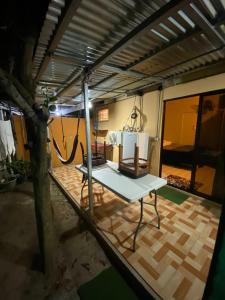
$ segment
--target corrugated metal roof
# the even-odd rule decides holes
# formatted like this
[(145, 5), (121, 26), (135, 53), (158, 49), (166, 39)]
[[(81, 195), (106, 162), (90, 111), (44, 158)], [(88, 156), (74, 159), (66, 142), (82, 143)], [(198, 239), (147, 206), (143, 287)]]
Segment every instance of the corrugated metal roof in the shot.
[(52, 0), (49, 5), (45, 20), (41, 31), (36, 50), (33, 65), (33, 77), (36, 77), (38, 71), (40, 67), (41, 63), (43, 59), (46, 54), (46, 50), (48, 46), (50, 40), (58, 22), (58, 19), (61, 14), (62, 9), (65, 5), (65, 0)]
[[(186, 72), (224, 60), (224, 52), (222, 48), (225, 44), (225, 0), (197, 0), (175, 1), (161, 0), (157, 1), (137, 0), (72, 0), (68, 1), (62, 0), (51, 0), (40, 36), (34, 59), (33, 77), (39, 77), (40, 82), (51, 84), (54, 91), (66, 96), (74, 97), (81, 92), (81, 73), (87, 66), (91, 69), (94, 64), (98, 64), (106, 54), (110, 54), (95, 70), (91, 75), (89, 85), (94, 90), (90, 91), (90, 97), (113, 97), (129, 89), (134, 89)], [(57, 33), (58, 25), (62, 25), (60, 29), (61, 34), (53, 51), (50, 46), (52, 40)], [(70, 14), (64, 25), (62, 21), (66, 10), (70, 8), (71, 2), (76, 8)], [(132, 38), (127, 38), (133, 32)]]

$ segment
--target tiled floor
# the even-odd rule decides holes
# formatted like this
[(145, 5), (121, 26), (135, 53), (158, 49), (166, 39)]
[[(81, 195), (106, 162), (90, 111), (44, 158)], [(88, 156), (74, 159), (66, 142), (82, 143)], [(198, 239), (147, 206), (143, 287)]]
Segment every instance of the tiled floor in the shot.
[[(214, 180), (216, 172), (217, 171), (213, 168), (208, 166), (201, 166), (197, 168), (196, 175), (196, 181), (200, 183), (201, 183), (197, 189), (197, 191), (207, 195), (211, 195), (212, 193)], [(191, 170), (175, 167), (163, 164), (162, 167), (162, 176), (163, 178), (168, 176), (171, 175), (179, 176), (189, 180), (191, 179)]]
[[(140, 232), (137, 239), (137, 249), (135, 253), (129, 250), (132, 244), (132, 234), (137, 224), (140, 208), (138, 203), (132, 204), (128, 204), (106, 189), (103, 190), (98, 184), (94, 184), (95, 214), (95, 221), (97, 225), (120, 253), (126, 259), (127, 263), (135, 269), (147, 284), (151, 286), (163, 299), (187, 299), (194, 300), (202, 297), (213, 251), (217, 230), (220, 211), (220, 206), (209, 201), (190, 196), (183, 204), (178, 205), (166, 199), (159, 197), (158, 208), (161, 218), (161, 226), (160, 230), (155, 227), (156, 221), (153, 207), (147, 205), (144, 209), (145, 222), (153, 219), (153, 223), (144, 227)], [(84, 208), (87, 204), (87, 187), (84, 192), (84, 199), (80, 201), (81, 175), (73, 165), (56, 168), (53, 171), (53, 175), (76, 202)], [(145, 201), (150, 201), (150, 199), (145, 199)]]
[(184, 169), (182, 168), (178, 168), (171, 166), (163, 164), (162, 167), (162, 177), (166, 177), (170, 175), (173, 175), (182, 177), (188, 180), (192, 179), (191, 178), (191, 170)]

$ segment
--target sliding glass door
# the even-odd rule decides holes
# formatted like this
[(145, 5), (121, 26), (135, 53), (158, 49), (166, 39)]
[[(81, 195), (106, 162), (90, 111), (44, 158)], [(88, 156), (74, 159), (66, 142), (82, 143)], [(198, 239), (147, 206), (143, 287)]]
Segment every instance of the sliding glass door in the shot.
[(225, 93), (219, 93), (221, 94), (202, 95), (200, 98), (195, 144), (194, 159), (194, 164), (191, 181), (191, 191), (197, 194), (211, 198), (220, 203), (224, 197), (225, 182), (224, 179), (224, 166), (225, 144)]
[(213, 201), (222, 202), (225, 194), (225, 168), (224, 164), (225, 148), (225, 92), (215, 92), (191, 97), (169, 100), (164, 103), (164, 115), (162, 141), (161, 156), (161, 176), (167, 179), (168, 184), (174, 187), (191, 192), (200, 196), (212, 199)]
[(199, 102), (199, 96), (192, 96), (194, 97), (189, 97), (166, 101), (164, 107), (164, 120), (161, 157), (161, 176), (167, 179), (168, 184), (174, 187), (188, 191), (190, 191), (191, 175), (193, 168), (193, 157), (195, 146), (196, 127), (197, 123)]

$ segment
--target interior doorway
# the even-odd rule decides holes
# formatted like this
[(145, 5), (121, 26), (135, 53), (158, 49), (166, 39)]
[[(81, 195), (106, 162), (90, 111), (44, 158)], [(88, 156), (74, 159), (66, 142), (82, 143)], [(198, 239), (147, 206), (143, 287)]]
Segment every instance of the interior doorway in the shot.
[(201, 196), (214, 199), (220, 202), (224, 195), (224, 153), (225, 131), (225, 93), (214, 93), (216, 92), (197, 96), (165, 101), (164, 106), (164, 115), (161, 154), (161, 177), (167, 178), (168, 184), (180, 189), (188, 191)]
[(194, 150), (199, 102), (199, 95), (194, 97), (191, 97), (166, 101), (164, 105), (164, 124), (162, 150), (161, 155), (162, 169), (161, 176), (167, 178), (169, 184), (180, 189), (190, 191), (191, 179), (193, 164), (193, 154)]

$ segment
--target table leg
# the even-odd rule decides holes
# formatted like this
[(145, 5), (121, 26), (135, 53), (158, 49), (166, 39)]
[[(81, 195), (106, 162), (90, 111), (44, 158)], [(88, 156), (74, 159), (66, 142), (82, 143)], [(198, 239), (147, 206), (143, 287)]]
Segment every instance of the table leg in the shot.
[(160, 218), (157, 208), (157, 191), (155, 190), (153, 191), (155, 196), (154, 207), (155, 211), (157, 215), (158, 221), (158, 229), (160, 229)]
[(82, 184), (84, 182), (86, 177), (84, 173), (82, 176)]
[(140, 218), (135, 232), (133, 242), (133, 247), (132, 249), (134, 253), (136, 249), (136, 240), (138, 232), (142, 222), (143, 214), (143, 198), (142, 198), (139, 200), (140, 204), (140, 210), (141, 208), (140, 214)]
[(84, 179), (81, 191), (81, 199), (83, 199), (83, 190), (85, 186), (87, 181), (87, 177), (85, 175), (85, 179)]

